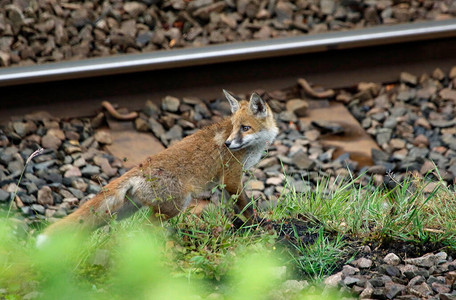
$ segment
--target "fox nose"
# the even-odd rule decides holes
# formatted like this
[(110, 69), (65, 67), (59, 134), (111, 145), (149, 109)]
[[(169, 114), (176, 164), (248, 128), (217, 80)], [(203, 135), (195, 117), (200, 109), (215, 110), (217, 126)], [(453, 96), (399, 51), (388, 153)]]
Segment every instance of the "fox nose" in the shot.
[(231, 143), (231, 141), (227, 140), (226, 139), (225, 144), (228, 148), (229, 147)]

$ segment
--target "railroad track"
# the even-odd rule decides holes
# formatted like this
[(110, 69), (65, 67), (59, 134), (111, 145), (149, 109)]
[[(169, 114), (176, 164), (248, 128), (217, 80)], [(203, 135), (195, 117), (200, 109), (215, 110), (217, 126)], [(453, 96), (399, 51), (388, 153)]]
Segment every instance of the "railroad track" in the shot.
[(362, 81), (389, 82), (397, 80), (397, 74), (405, 70), (418, 74), (431, 71), (436, 67), (447, 70), (456, 63), (456, 20), (447, 20), (382, 27), (374, 27), (360, 30), (294, 37), (290, 38), (229, 44), (200, 48), (191, 48), (142, 54), (90, 59), (33, 66), (0, 69), (0, 122), (8, 121), (11, 116), (24, 114), (37, 110), (46, 110), (61, 117), (91, 115), (104, 99), (137, 110), (148, 99), (156, 101), (169, 94), (179, 97), (191, 95), (203, 98), (219, 97), (222, 87), (237, 92), (247, 92), (255, 88), (274, 89), (294, 85), (297, 77), (304, 77), (311, 81), (330, 88), (347, 87)]

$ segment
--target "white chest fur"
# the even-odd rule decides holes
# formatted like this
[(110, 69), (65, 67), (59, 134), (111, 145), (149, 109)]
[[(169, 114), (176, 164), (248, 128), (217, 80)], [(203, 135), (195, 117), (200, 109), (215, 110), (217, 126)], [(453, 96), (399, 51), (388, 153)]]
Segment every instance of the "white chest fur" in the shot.
[(244, 159), (243, 166), (244, 169), (248, 169), (255, 165), (260, 161), (262, 155), (263, 149), (264, 151), (263, 147), (259, 147), (256, 149), (252, 149), (252, 151), (248, 151)]

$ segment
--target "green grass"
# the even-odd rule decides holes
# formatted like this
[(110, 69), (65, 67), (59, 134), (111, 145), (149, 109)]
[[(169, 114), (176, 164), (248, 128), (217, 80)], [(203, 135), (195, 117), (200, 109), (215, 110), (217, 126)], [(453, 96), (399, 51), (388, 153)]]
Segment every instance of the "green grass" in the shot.
[(317, 237), (313, 244), (308, 244), (304, 243), (298, 239), (297, 243), (292, 245), (296, 248), (294, 252), (290, 251), (291, 256), (299, 269), (312, 280), (320, 281), (326, 276), (333, 273), (347, 254), (344, 250), (344, 246), (348, 245), (342, 240), (342, 236), (338, 235), (333, 238), (326, 236), (323, 228), (320, 228), (317, 233)]
[(443, 181), (433, 182), (436, 186), (432, 189), (426, 188), (431, 182), (424, 179), (408, 177), (391, 189), (376, 187), (371, 183), (360, 185), (360, 177), (349, 180), (336, 180), (336, 184), (330, 184), (328, 180), (322, 180), (313, 191), (305, 193), (297, 193), (291, 186), (289, 193), (280, 196), (277, 208), (272, 211), (271, 218), (278, 220), (289, 217), (294, 217), (303, 213), (310, 214), (320, 221), (327, 230), (361, 239), (376, 239), (381, 240), (396, 239), (402, 241), (418, 243), (442, 243), (452, 247), (456, 246), (456, 231), (454, 226), (456, 219), (456, 199), (453, 187), (447, 187)]
[[(316, 284), (352, 257), (351, 242), (366, 243), (374, 240), (383, 243), (398, 241), (419, 244), (434, 243), (456, 249), (456, 201), (453, 188), (440, 182), (431, 190), (426, 180), (412, 177), (397, 183), (395, 188), (390, 190), (370, 184), (362, 185), (360, 178), (338, 179), (334, 182), (322, 179), (313, 192), (298, 193), (289, 185), (276, 204), (260, 212), (260, 216), (273, 221), (276, 227), (244, 225), (240, 229), (233, 225), (233, 210), (230, 204), (210, 205), (200, 217), (187, 212), (166, 222), (156, 224), (151, 222), (148, 210), (142, 210), (130, 219), (112, 223), (91, 233), (70, 232), (57, 236), (41, 250), (34, 247), (36, 232), (26, 229), (12, 216), (0, 218), (0, 299), (20, 299), (33, 296), (44, 299), (185, 299), (216, 298), (222, 295), (226, 299), (264, 299), (265, 295), (280, 292), (282, 283), (287, 279), (309, 280)], [(307, 229), (314, 238), (312, 244), (302, 240), (302, 229), (295, 227), (287, 240), (280, 231), (281, 226), (294, 226), (293, 218), (317, 221)], [(286, 298), (301, 299), (319, 293), (308, 287), (303, 292), (289, 294)], [(279, 271), (284, 265), (288, 271), (279, 277)], [(326, 297), (337, 299), (338, 293)]]

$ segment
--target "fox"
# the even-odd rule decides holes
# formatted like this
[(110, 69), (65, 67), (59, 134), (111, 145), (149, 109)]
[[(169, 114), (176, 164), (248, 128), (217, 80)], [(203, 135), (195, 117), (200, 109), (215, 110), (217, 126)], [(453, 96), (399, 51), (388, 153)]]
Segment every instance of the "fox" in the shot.
[(231, 115), (188, 136), (164, 150), (152, 156), (104, 186), (100, 192), (72, 213), (47, 227), (37, 238), (37, 246), (41, 245), (58, 231), (75, 227), (94, 228), (104, 225), (115, 215), (119, 218), (127, 217), (143, 206), (150, 207), (154, 215), (164, 219), (169, 219), (181, 213), (188, 207), (192, 198), (218, 184), (231, 196), (235, 199), (235, 207), (249, 220), (254, 214), (242, 184), (243, 171), (249, 169), (258, 163), (267, 147), (273, 143), (279, 131), (271, 107), (256, 93), (252, 93), (249, 100), (238, 100), (227, 91), (222, 90), (230, 105)]

